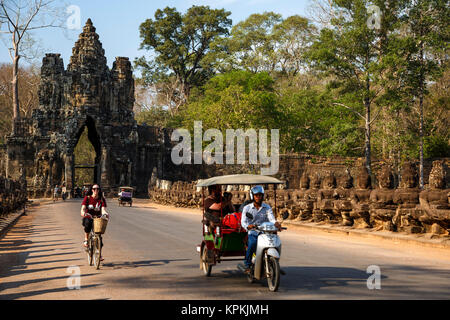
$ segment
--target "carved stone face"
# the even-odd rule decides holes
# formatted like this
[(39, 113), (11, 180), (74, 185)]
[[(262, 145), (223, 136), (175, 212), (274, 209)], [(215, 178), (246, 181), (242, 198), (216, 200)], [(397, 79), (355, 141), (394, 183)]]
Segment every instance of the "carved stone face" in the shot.
[(413, 188), (417, 186), (417, 172), (415, 167), (413, 163), (409, 162), (408, 162), (403, 165), (403, 167), (401, 173), (401, 177), (400, 188)]
[(310, 185), (311, 189), (319, 189), (320, 187), (320, 176), (318, 174), (314, 174), (311, 178)]
[(429, 185), (431, 189), (443, 189), (445, 186), (445, 172), (444, 165), (442, 160), (438, 160), (433, 162), (433, 166), (429, 176)]
[(371, 183), (371, 179), (366, 167), (365, 166), (361, 166), (360, 171), (359, 169), (358, 175), (356, 180), (356, 184), (358, 189), (368, 189)]
[(379, 183), (379, 187), (385, 189), (390, 189), (392, 188), (393, 176), (389, 166), (388, 165), (384, 165), (386, 166), (383, 166), (378, 177)]
[(335, 186), (335, 178), (333, 174), (332, 173), (328, 173), (330, 174), (327, 174), (323, 181), (323, 188), (326, 189), (333, 189)]
[(304, 173), (301, 178), (300, 181), (300, 188), (303, 189), (308, 189), (309, 187), (310, 180), (307, 174), (305, 173)]
[(338, 182), (339, 187), (343, 188), (348, 189), (352, 187), (352, 180), (353, 180), (351, 176), (347, 171), (345, 174), (339, 177)]

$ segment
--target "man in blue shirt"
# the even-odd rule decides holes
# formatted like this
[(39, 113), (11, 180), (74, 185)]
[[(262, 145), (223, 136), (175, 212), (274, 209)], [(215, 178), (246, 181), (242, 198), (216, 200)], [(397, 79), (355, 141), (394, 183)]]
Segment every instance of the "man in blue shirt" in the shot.
[[(259, 233), (258, 231), (254, 230), (255, 226), (263, 223), (264, 222), (273, 222), (278, 229), (282, 226), (275, 219), (271, 206), (263, 202), (264, 194), (264, 190), (262, 186), (254, 186), (250, 191), (250, 195), (253, 202), (245, 206), (242, 213), (241, 223), (242, 227), (248, 231), (248, 246), (244, 263), (246, 268), (245, 272), (248, 273), (250, 272), (251, 262), (253, 254), (256, 252), (257, 240)], [(253, 217), (252, 219), (246, 216), (249, 212)]]

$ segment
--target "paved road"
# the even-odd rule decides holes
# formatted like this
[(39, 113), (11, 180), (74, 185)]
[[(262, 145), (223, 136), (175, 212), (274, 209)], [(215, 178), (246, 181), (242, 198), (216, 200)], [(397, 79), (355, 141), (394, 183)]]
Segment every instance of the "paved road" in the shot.
[[(16, 224), (0, 242), (0, 299), (437, 299), (450, 299), (450, 252), (444, 249), (433, 249), (403, 244), (392, 244), (380, 241), (307, 231), (292, 228), (281, 233), (283, 248), (281, 264), (287, 274), (282, 277), (279, 292), (269, 293), (264, 282), (248, 284), (245, 276), (236, 269), (236, 262), (225, 262), (213, 268), (212, 277), (204, 277), (199, 267), (199, 256), (195, 249), (201, 240), (201, 217), (197, 210), (172, 208), (140, 202), (131, 208), (118, 207), (116, 201), (108, 200), (109, 210), (112, 217), (105, 235), (104, 262), (100, 271), (88, 266), (85, 254), (81, 247), (82, 235), (81, 219), (79, 215), (80, 200), (70, 200), (40, 206), (33, 209)], [(367, 285), (367, 267), (375, 264), (381, 269), (381, 290), (368, 290)], [(81, 290), (69, 290), (66, 284), (75, 284), (70, 277), (71, 266), (79, 267)]]

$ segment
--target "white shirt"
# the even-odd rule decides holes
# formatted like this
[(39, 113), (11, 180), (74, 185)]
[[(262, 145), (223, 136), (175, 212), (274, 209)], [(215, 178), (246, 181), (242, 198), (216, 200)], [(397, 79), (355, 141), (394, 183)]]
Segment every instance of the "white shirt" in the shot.
[[(248, 225), (253, 224), (259, 225), (265, 222), (270, 222), (275, 223), (276, 221), (271, 206), (265, 203), (262, 203), (261, 207), (258, 209), (255, 207), (253, 202), (244, 207), (242, 214), (241, 221), (241, 226), (249, 232), (249, 234), (258, 234), (258, 232), (254, 230), (248, 231)], [(253, 215), (253, 219), (249, 219), (246, 215), (247, 211), (248, 212)]]

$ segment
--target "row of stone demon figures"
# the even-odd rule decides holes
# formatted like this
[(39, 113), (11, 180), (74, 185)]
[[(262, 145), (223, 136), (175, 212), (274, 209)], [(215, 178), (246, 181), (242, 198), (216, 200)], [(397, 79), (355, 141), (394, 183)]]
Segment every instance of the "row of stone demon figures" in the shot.
[(417, 171), (413, 163), (406, 163), (402, 168), (399, 188), (393, 189), (393, 175), (389, 166), (384, 165), (377, 176), (378, 188), (371, 189), (370, 177), (365, 167), (360, 168), (356, 178), (356, 186), (352, 188), (352, 179), (349, 174), (341, 176), (337, 179), (337, 188), (335, 184), (336, 179), (333, 174), (329, 174), (324, 177), (321, 189), (318, 175), (311, 176), (303, 175), (300, 182), (300, 190), (294, 192), (290, 200), (282, 209), (289, 211), (291, 219), (319, 222), (339, 223), (346, 226), (382, 229), (392, 231), (404, 231), (410, 233), (422, 233), (427, 232), (448, 235), (450, 227), (449, 189), (445, 189), (445, 171), (443, 161), (435, 161), (429, 177), (429, 183), (427, 188), (422, 190), (417, 187)]
[(0, 216), (5, 215), (9, 213), (19, 209), (23, 207), (27, 201), (26, 182), (25, 180), (16, 181), (4, 178), (5, 177), (0, 176)]
[[(450, 209), (449, 204), (450, 194), (445, 181), (446, 174), (443, 161), (433, 161), (433, 166), (429, 176), (429, 183), (426, 188), (422, 190), (418, 188), (417, 170), (413, 163), (405, 163), (401, 171), (401, 179), (398, 188), (393, 187), (394, 178), (389, 165), (383, 165), (377, 176), (378, 188), (371, 189), (371, 180), (366, 168), (362, 167), (358, 169), (355, 186), (349, 172), (336, 178), (332, 172), (328, 172), (322, 177), (318, 174), (303, 174), (300, 180), (300, 189), (290, 189), (278, 190), (276, 205), (279, 213), (288, 212), (290, 220), (321, 222), (361, 228), (374, 228), (378, 230), (401, 231), (409, 233), (428, 233), (448, 235), (450, 230)], [(201, 207), (201, 192), (196, 191), (194, 182), (176, 182), (165, 181), (148, 190), (150, 198), (156, 202), (184, 207)], [(242, 203), (249, 198), (248, 191), (231, 190), (234, 204)], [(269, 187), (264, 200), (272, 206), (275, 206), (272, 188)]]

